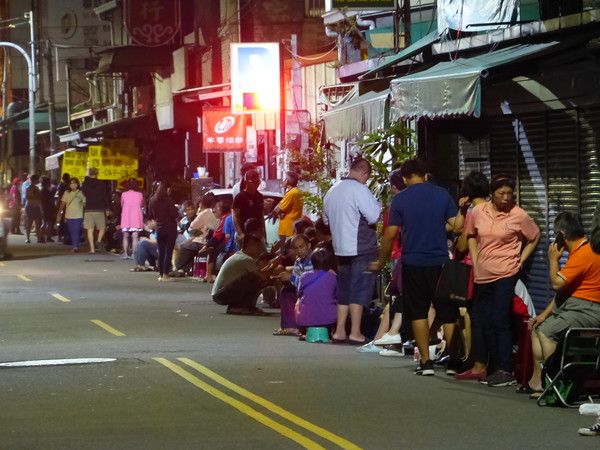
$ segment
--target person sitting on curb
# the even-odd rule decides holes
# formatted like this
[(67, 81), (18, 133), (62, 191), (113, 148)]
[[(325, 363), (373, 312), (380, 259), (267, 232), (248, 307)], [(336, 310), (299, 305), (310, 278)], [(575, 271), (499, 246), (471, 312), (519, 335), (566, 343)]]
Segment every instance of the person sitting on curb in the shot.
[(256, 303), (262, 289), (272, 283), (271, 278), (278, 264), (278, 256), (261, 269), (256, 262), (262, 252), (264, 245), (260, 239), (250, 234), (246, 234), (242, 242), (242, 249), (227, 259), (220, 270), (213, 287), (211, 294), (214, 302), (218, 304), (227, 306), (227, 314), (250, 315), (268, 315), (261, 309), (256, 307)]
[[(542, 390), (542, 373), (541, 362), (547, 360), (555, 351), (559, 340), (569, 328), (589, 328), (600, 327), (600, 255), (594, 253), (586, 238), (581, 218), (578, 214), (563, 211), (555, 218), (554, 229), (557, 233), (555, 242), (549, 245), (548, 256), (552, 286), (557, 292), (556, 296), (543, 312), (531, 320), (529, 325), (532, 332), (533, 373), (526, 387), (531, 392), (531, 398), (539, 398)], [(563, 268), (559, 269), (559, 261), (565, 249), (570, 253)]]
[[(145, 231), (141, 233), (147, 233), (149, 236), (140, 236), (138, 242), (134, 256), (136, 266), (129, 271), (133, 272), (147, 272), (156, 270), (156, 263), (158, 256), (158, 246), (155, 229), (156, 227), (156, 221), (152, 219), (147, 219), (145, 223)], [(146, 260), (149, 265), (146, 265)]]

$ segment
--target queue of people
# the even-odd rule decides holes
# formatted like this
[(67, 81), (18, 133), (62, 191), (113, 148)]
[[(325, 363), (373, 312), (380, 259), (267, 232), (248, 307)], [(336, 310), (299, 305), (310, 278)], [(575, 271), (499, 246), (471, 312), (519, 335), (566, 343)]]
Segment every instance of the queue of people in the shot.
[[(537, 315), (519, 274), (539, 243), (541, 231), (529, 214), (515, 203), (515, 179), (507, 174), (496, 174), (489, 181), (481, 172), (473, 172), (464, 179), (460, 199), (456, 203), (446, 190), (430, 182), (427, 165), (419, 158), (408, 160), (390, 176), (393, 198), (386, 212), (380, 246), (377, 230), (383, 207), (366, 186), (372, 170), (368, 161), (359, 157), (352, 162), (348, 175), (335, 183), (323, 199), (323, 216), (314, 222), (302, 215), (303, 205), (296, 172), (285, 172), (283, 198), (277, 206), (260, 194), (261, 176), (253, 165), (245, 165), (232, 202), (218, 201), (209, 193), (203, 197), (198, 209), (188, 200), (177, 210), (166, 182), (160, 182), (148, 203), (144, 221), (145, 201), (136, 179), (131, 179), (118, 201), (120, 221), (111, 231), (121, 236), (123, 259), (136, 259), (132, 272), (156, 271), (160, 282), (188, 276), (200, 257), (206, 262), (202, 281), (212, 283), (211, 298), (231, 315), (270, 315), (256, 306), (261, 295), (268, 306), (280, 308), (281, 323), (273, 335), (304, 337), (308, 327), (326, 327), (334, 344), (355, 344), (360, 352), (377, 352), (383, 355), (402, 355), (407, 340), (415, 350), (418, 376), (435, 376), (435, 366), (430, 348), (444, 340), (436, 362), (444, 361), (444, 372), (458, 380), (474, 380), (494, 388), (518, 384), (514, 372), (515, 324), (527, 319), (532, 345), (532, 375), (516, 389), (536, 400), (543, 392), (542, 363), (553, 354), (566, 331), (571, 327), (600, 328), (600, 203), (595, 212), (589, 242), (579, 214), (559, 211), (552, 226), (556, 235), (548, 250), (550, 282), (557, 294), (543, 312)], [(98, 179), (98, 170), (92, 167), (82, 185), (67, 174), (57, 187), (46, 177), (32, 176), (13, 180), (7, 201), (13, 218), (12, 234), (21, 234), (21, 209), (24, 205), (26, 243), (34, 229), (38, 243), (53, 242), (55, 222), (74, 253), (79, 251), (84, 228), (91, 253), (104, 250), (108, 218), (114, 215), (107, 185)], [(437, 290), (440, 277), (450, 257), (472, 267), (471, 293), (465, 307), (440, 299)], [(376, 275), (392, 258), (391, 304), (386, 306), (379, 329), (372, 340), (362, 329), (363, 312), (374, 299)], [(600, 423), (579, 433), (600, 436)], [(566, 251), (568, 258), (561, 268), (560, 261)]]

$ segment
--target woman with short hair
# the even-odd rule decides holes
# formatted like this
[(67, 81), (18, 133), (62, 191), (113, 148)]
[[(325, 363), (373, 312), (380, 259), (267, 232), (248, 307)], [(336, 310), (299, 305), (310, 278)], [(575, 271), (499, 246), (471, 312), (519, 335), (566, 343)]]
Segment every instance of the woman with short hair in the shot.
[(473, 261), (474, 273), (474, 302), (472, 312), (473, 327), (477, 325), (481, 327), (485, 347), (489, 356), (488, 376), (479, 381), (490, 386), (509, 386), (517, 383), (512, 373), (512, 339), (511, 316), (514, 293), (519, 273), (525, 260), (532, 254), (540, 238), (540, 230), (526, 211), (515, 204), (513, 192), (516, 184), (514, 178), (504, 174), (500, 174), (493, 177), (490, 185), (491, 199), (474, 207), (465, 227), (468, 241), (468, 247)]

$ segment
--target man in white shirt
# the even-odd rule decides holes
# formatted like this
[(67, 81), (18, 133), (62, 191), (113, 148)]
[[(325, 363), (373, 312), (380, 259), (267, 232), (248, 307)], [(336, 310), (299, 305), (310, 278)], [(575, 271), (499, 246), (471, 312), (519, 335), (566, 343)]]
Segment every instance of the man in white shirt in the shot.
[[(348, 176), (341, 179), (329, 190), (324, 199), (324, 221), (330, 226), (333, 239), (333, 247), (338, 260), (338, 319), (336, 329), (333, 335), (333, 342), (345, 342), (347, 338), (351, 344), (363, 345), (366, 337), (360, 331), (363, 308), (369, 304), (373, 297), (375, 278), (368, 265), (376, 260), (377, 240), (376, 225), (380, 217), (381, 206), (366, 185), (371, 173), (371, 165), (366, 159), (358, 158), (351, 165)], [(351, 330), (347, 337), (345, 326), (348, 315), (350, 315)]]

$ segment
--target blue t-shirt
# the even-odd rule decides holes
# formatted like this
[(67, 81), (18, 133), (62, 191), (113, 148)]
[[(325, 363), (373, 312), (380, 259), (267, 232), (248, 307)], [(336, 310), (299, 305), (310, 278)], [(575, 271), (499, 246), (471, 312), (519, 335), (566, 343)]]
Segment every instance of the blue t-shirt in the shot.
[(236, 246), (235, 237), (236, 232), (235, 227), (233, 223), (233, 216), (231, 213), (225, 220), (223, 231), (225, 235), (229, 234), (230, 236), (228, 241), (226, 245), (226, 251), (230, 253), (235, 253), (237, 250)]
[(402, 264), (424, 267), (442, 265), (448, 258), (448, 249), (445, 225), (448, 219), (457, 216), (457, 207), (448, 192), (441, 188), (428, 183), (418, 183), (409, 186), (394, 197), (391, 204), (388, 225), (402, 227)]

